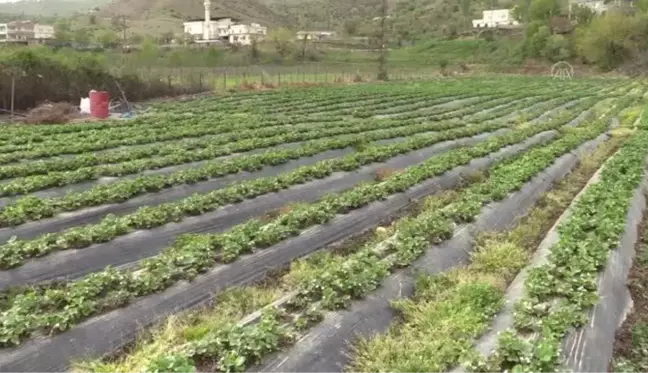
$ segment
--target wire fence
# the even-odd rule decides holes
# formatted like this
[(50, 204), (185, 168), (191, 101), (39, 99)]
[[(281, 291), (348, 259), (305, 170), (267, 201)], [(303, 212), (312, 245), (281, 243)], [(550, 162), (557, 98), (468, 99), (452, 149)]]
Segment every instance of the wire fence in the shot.
[[(123, 70), (117, 69), (109, 72), (93, 69), (66, 71), (45, 66), (25, 72), (0, 68), (0, 112), (27, 110), (45, 102), (69, 102), (77, 105), (82, 97), (86, 97), (91, 89), (109, 91), (112, 97), (117, 98), (124, 94), (129, 101), (134, 101), (211, 91), (225, 91), (254, 88), (260, 86), (272, 88), (295, 85), (306, 85), (363, 82), (375, 80), (377, 72), (375, 66), (336, 66), (314, 65), (292, 66), (265, 66), (227, 67), (144, 67), (133, 70)], [(438, 76), (439, 71), (431, 68), (392, 68), (390, 72), (390, 80), (414, 80), (429, 79)]]
[[(271, 87), (277, 87), (308, 84), (328, 84), (358, 82), (365, 82), (375, 80), (377, 73), (375, 67), (305, 65), (307, 66), (250, 66), (242, 67), (190, 68), (185, 67), (169, 68), (147, 68), (138, 70), (137, 75), (141, 80), (158, 86), (163, 83), (170, 90), (185, 93), (192, 93), (211, 90), (230, 90), (240, 88), (245, 88), (251, 85), (259, 85)], [(438, 77), (439, 73), (438, 69), (428, 68), (395, 68), (390, 70), (390, 80), (418, 80)]]

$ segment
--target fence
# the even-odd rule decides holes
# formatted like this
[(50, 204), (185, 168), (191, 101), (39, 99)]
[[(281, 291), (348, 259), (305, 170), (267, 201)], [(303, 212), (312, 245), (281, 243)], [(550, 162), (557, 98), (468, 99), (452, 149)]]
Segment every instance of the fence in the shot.
[[(239, 88), (248, 85), (263, 85), (277, 87), (304, 84), (328, 84), (359, 81), (373, 81), (377, 75), (375, 66), (364, 67), (305, 65), (303, 66), (250, 66), (242, 67), (190, 68), (183, 67), (171, 68), (147, 68), (138, 70), (137, 75), (142, 81), (157, 85), (165, 84), (168, 91), (178, 91), (184, 93), (192, 93), (210, 90), (226, 90)], [(411, 80), (428, 79), (439, 75), (438, 69), (426, 68), (395, 68), (389, 70), (391, 80)]]
[[(209, 91), (224, 91), (258, 85), (273, 87), (308, 84), (331, 84), (374, 80), (376, 76), (376, 66), (338, 66), (304, 65), (299, 66), (196, 67), (145, 67), (129, 71), (117, 69), (111, 72), (97, 70), (75, 71), (63, 71), (49, 67), (42, 67), (18, 73), (12, 70), (0, 70), (0, 111), (26, 110), (46, 101), (54, 102), (65, 101), (75, 104), (92, 89), (109, 91), (112, 97), (119, 97), (121, 93), (120, 86), (130, 102), (152, 98)], [(413, 80), (430, 78), (438, 75), (438, 70), (426, 68), (390, 68), (390, 80)]]

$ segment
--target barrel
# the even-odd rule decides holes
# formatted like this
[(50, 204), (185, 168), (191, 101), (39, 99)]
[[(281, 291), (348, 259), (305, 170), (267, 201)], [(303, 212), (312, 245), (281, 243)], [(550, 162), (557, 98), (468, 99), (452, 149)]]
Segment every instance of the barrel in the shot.
[(107, 118), (109, 115), (109, 107), (110, 97), (108, 92), (104, 91), (96, 91), (92, 90), (89, 95), (90, 101), (90, 113), (92, 117), (99, 118)]

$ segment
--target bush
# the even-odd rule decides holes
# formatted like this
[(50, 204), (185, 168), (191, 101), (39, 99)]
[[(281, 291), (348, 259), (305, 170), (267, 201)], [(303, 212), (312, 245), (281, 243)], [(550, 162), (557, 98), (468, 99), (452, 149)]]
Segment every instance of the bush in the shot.
[(44, 102), (66, 102), (78, 105), (80, 97), (86, 97), (91, 89), (109, 91), (112, 97), (120, 97), (120, 92), (116, 85), (118, 81), (130, 100), (139, 100), (173, 94), (173, 89), (167, 83), (153, 79), (145, 81), (133, 74), (118, 74), (110, 70), (110, 66), (101, 55), (69, 49), (54, 50), (46, 47), (37, 47), (33, 48), (7, 48), (0, 51), (0, 106), (6, 108), (10, 107), (12, 79), (15, 79), (15, 108), (21, 110), (32, 108)]
[(645, 15), (639, 15), (629, 16), (618, 13), (609, 13), (601, 17), (594, 18), (590, 24), (582, 27), (577, 32), (576, 45), (578, 53), (585, 61), (595, 64), (605, 70), (616, 68), (626, 61), (635, 58), (648, 47), (648, 23)]
[(546, 41), (544, 48), (542, 52), (542, 56), (551, 61), (555, 62), (568, 59), (572, 56), (570, 45), (568, 39), (561, 35), (551, 35)]

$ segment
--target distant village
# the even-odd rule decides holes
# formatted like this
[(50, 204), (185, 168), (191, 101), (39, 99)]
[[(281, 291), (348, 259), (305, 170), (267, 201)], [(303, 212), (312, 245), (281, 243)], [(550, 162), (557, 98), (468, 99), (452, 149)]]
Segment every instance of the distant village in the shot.
[[(244, 23), (233, 17), (211, 17), (211, 0), (204, 0), (205, 12), (204, 18), (191, 19), (184, 22), (184, 34), (198, 44), (216, 44), (249, 45), (256, 41), (263, 41), (268, 33), (268, 28), (257, 23)], [(42, 24), (27, 20), (0, 23), (0, 43), (31, 44), (42, 44), (55, 39), (55, 29), (53, 25)], [(513, 18), (512, 9), (495, 9), (483, 11), (482, 18), (472, 20), (473, 29), (512, 28), (520, 27), (519, 22)], [(335, 40), (339, 37), (335, 31), (322, 30), (318, 31), (297, 31), (296, 40), (320, 41)], [(573, 5), (588, 7), (597, 14), (605, 13), (608, 6), (604, 0), (569, 0), (570, 11)]]
[(47, 42), (49, 40), (53, 40), (55, 36), (54, 26), (42, 24), (26, 20), (28, 21), (14, 21), (6, 23), (0, 23), (0, 43), (13, 43), (30, 44), (34, 43), (38, 44)]

